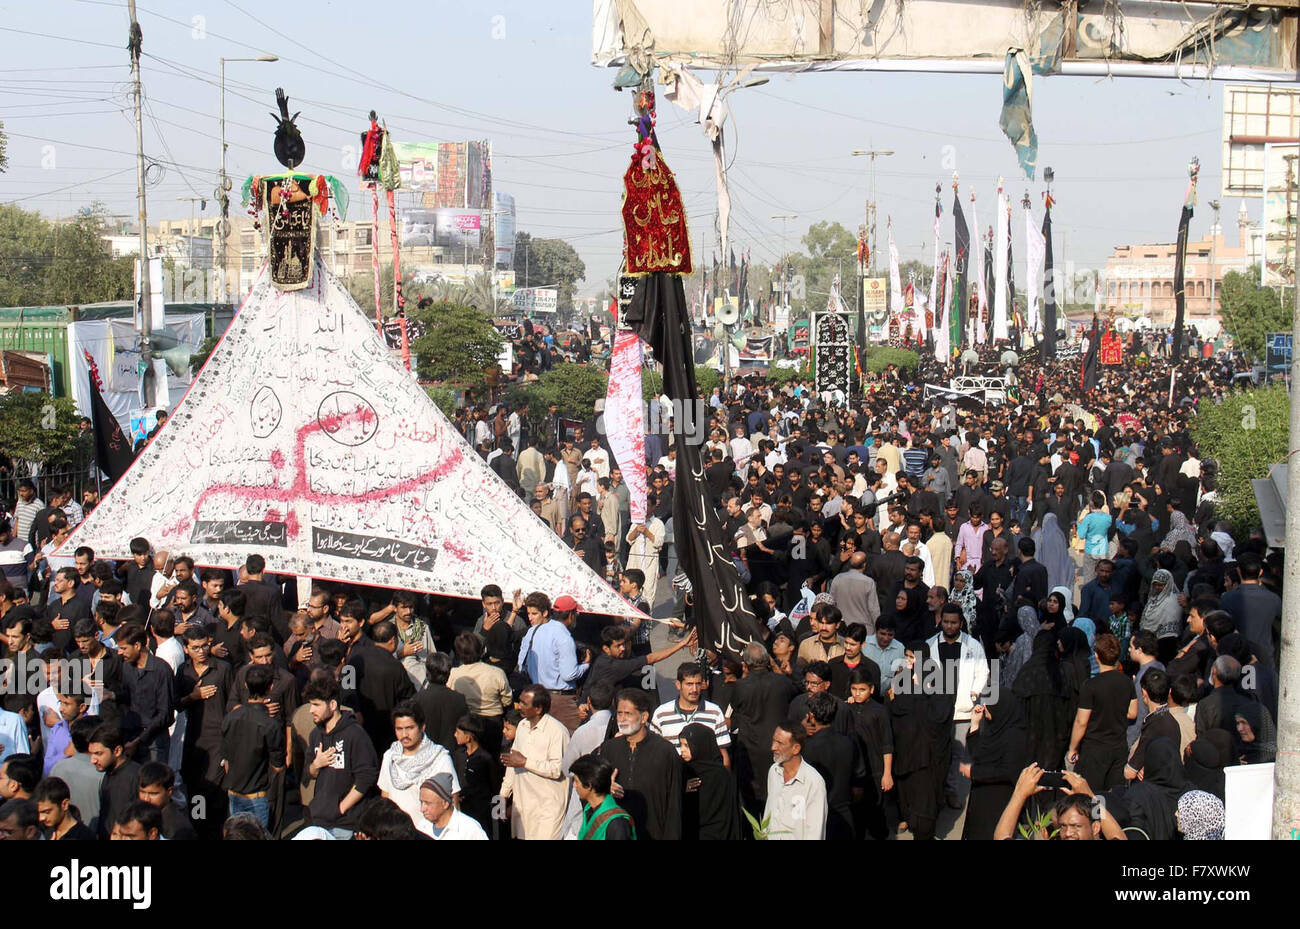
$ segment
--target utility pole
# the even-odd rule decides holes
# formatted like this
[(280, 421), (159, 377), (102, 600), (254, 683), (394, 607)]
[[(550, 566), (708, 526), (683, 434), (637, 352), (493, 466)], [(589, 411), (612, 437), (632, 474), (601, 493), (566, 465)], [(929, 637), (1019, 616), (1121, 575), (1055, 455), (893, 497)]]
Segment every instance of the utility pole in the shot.
[(1219, 224), (1221, 203), (1218, 199), (1208, 202), (1214, 214), (1214, 228), (1212, 234), (1212, 241), (1210, 271), (1209, 305), (1208, 314), (1210, 318), (1218, 318), (1215, 309), (1215, 292), (1217, 273), (1217, 240), (1220, 234)]
[(868, 257), (868, 271), (869, 275), (873, 272), (876, 252), (876, 230), (877, 202), (875, 164), (877, 157), (888, 157), (894, 154), (894, 150), (856, 149), (851, 152), (852, 156), (866, 156), (870, 158), (870, 172), (871, 198), (868, 203), (867, 220), (870, 237), (870, 253)]
[[(1293, 397), (1289, 407), (1287, 498), (1293, 504), (1286, 507), (1285, 546), (1290, 557), (1284, 559), (1282, 620), (1279, 674), (1280, 699), (1277, 726), (1277, 749), (1275, 765), (1272, 834), (1273, 839), (1291, 839), (1293, 826), (1300, 826), (1300, 704), (1292, 697), (1300, 691), (1300, 503), (1300, 463), (1295, 456), (1300, 449), (1300, 405)], [(1300, 343), (1300, 285), (1293, 288), (1292, 330), (1293, 346)], [(1300, 373), (1300, 355), (1293, 351), (1290, 383), (1295, 384)], [(1288, 179), (1291, 196), (1298, 191), (1294, 170), (1289, 170)]]
[(782, 219), (782, 240), (781, 279), (782, 303), (788, 312), (789, 304), (788, 292), (789, 284), (788, 254), (786, 248), (787, 236), (787, 221), (792, 218), (798, 218), (798, 214), (773, 214), (771, 219)]
[(129, 45), (133, 85), (133, 98), (137, 153), (137, 219), (139, 224), (140, 286), (138, 298), (141, 302), (139, 318), (140, 323), (141, 379), (144, 390), (145, 407), (152, 407), (156, 399), (156, 387), (152, 369), (152, 348), (151, 279), (148, 243), (145, 177), (146, 171), (143, 144), (140, 62), (142, 46), (142, 34), (137, 18), (135, 0), (128, 0), (130, 22)]

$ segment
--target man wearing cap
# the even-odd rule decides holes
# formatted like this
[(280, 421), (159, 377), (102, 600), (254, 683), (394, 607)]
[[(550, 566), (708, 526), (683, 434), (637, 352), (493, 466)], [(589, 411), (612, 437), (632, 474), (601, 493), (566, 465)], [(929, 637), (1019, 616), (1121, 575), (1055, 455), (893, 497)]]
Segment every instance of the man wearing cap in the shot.
[(990, 517), (995, 512), (1000, 513), (1004, 523), (1011, 519), (1012, 501), (1008, 496), (1004, 482), (1000, 480), (993, 480), (990, 485), (991, 496), (987, 497), (983, 500), (986, 517)]
[[(575, 696), (574, 683), (587, 666), (578, 664), (573, 638), (565, 625), (551, 618), (552, 603), (544, 593), (534, 592), (523, 600), (530, 625), (521, 642), (518, 669), (525, 672), (533, 683), (540, 685), (549, 692), (548, 710), (571, 734), (580, 723)], [(572, 597), (565, 595), (557, 599), (554, 608), (562, 612), (577, 610), (578, 606)]]
[(487, 835), (477, 821), (454, 807), (453, 800), (455, 785), (453, 774), (440, 773), (423, 781), (419, 789), (419, 801), (423, 822), (416, 825), (418, 829), (436, 840), (488, 840)]

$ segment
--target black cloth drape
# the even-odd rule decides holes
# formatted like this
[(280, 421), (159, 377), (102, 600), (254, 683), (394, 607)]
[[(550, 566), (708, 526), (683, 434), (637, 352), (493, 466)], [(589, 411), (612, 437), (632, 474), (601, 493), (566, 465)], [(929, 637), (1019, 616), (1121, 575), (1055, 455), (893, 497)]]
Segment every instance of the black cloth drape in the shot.
[(1185, 264), (1190, 221), (1193, 214), (1193, 207), (1189, 199), (1182, 208), (1178, 229), (1174, 273), (1174, 291), (1176, 308), (1171, 353), (1171, 359), (1175, 362), (1181, 359), (1182, 353), (1185, 312)]
[(960, 197), (954, 191), (954, 205), (953, 209), (955, 229), (954, 235), (955, 253), (954, 278), (954, 292), (950, 311), (962, 322), (959, 328), (960, 336), (955, 345), (950, 343), (950, 349), (959, 349), (967, 331), (966, 322), (968, 315), (967, 285), (970, 248), (970, 235), (960, 201)]
[(115, 483), (126, 472), (133, 460), (132, 449), (118, 421), (106, 404), (92, 374), (89, 374), (92, 419), (95, 444), (96, 465)]
[(750, 607), (748, 598), (722, 537), (721, 529), (705, 474), (701, 451), (707, 425), (707, 407), (698, 397), (691, 340), (692, 331), (680, 275), (660, 272), (639, 278), (626, 321), (653, 350), (663, 369), (663, 390), (681, 413), (674, 425), (678, 430), (675, 490), (673, 497), (674, 539), (681, 567), (693, 585), (694, 614), (701, 645), (738, 659), (749, 641), (762, 641), (762, 626)]

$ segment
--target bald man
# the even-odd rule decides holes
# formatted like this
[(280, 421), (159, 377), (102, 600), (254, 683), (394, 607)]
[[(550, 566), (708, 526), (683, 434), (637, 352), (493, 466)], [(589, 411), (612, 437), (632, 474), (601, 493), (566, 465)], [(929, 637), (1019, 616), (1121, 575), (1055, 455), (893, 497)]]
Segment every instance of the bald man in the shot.
[(865, 626), (869, 635), (874, 634), (876, 622), (880, 615), (880, 605), (875, 581), (865, 573), (869, 557), (864, 552), (856, 552), (850, 558), (849, 569), (840, 573), (831, 583), (830, 592), (846, 623), (860, 623)]

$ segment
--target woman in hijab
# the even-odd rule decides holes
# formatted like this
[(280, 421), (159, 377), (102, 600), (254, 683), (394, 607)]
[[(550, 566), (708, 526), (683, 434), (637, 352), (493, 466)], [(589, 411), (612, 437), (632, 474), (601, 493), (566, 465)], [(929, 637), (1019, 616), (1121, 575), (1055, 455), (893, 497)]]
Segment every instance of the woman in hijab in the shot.
[(962, 569), (956, 572), (952, 590), (949, 594), (949, 601), (957, 603), (962, 609), (967, 631), (974, 635), (976, 627), (976, 613), (978, 601), (974, 587), (973, 574), (968, 570)]
[(1225, 828), (1225, 807), (1222, 799), (1202, 790), (1189, 790), (1178, 799), (1176, 814), (1178, 830), (1186, 840), (1223, 840)]
[(737, 840), (741, 838), (741, 816), (735, 777), (724, 765), (713, 729), (698, 722), (686, 726), (679, 735), (680, 750), (685, 766), (684, 780), (686, 791), (682, 809), (683, 825), (682, 837), (686, 839), (717, 840)]
[(1171, 739), (1154, 739), (1147, 748), (1143, 768), (1139, 771), (1138, 780), (1130, 784), (1121, 797), (1130, 814), (1129, 827), (1140, 829), (1150, 841), (1165, 841), (1174, 838), (1177, 827), (1175, 816), (1179, 800), (1188, 789), (1183, 768), (1176, 745)]
[(1068, 542), (1055, 514), (1047, 513), (1040, 528), (1032, 534), (1036, 546), (1035, 559), (1047, 568), (1049, 588), (1065, 587), (1071, 590), (1075, 579), (1076, 566), (1070, 554)]
[(1242, 702), (1236, 709), (1235, 714), (1234, 756), (1243, 764), (1256, 764), (1274, 762), (1276, 754), (1276, 731), (1268, 712), (1260, 703), (1251, 700)]
[(898, 794), (901, 818), (900, 831), (907, 825), (916, 841), (934, 839), (942, 785), (947, 773), (947, 753), (940, 750), (940, 740), (951, 739), (952, 703), (941, 694), (929, 693), (922, 683), (929, 652), (926, 644), (918, 639), (906, 647), (905, 654), (911, 672), (910, 687), (896, 686), (889, 693), (889, 711), (894, 743), (893, 775)]
[(888, 614), (896, 623), (896, 636), (899, 641), (923, 640), (935, 633), (933, 627), (926, 629), (925, 600), (919, 588), (902, 587), (896, 594), (892, 610)]
[(1233, 739), (1225, 729), (1215, 727), (1203, 733), (1187, 746), (1184, 762), (1184, 772), (1189, 785), (1212, 794), (1222, 800), (1224, 796), (1225, 775), (1224, 768), (1232, 762)]
[(1158, 659), (1166, 665), (1176, 654), (1178, 638), (1182, 625), (1182, 608), (1178, 601), (1172, 573), (1161, 567), (1155, 571), (1152, 577), (1148, 599), (1142, 613), (1139, 625), (1141, 630), (1151, 632), (1156, 635), (1159, 643)]
[(1021, 701), (1028, 732), (1027, 749), (1028, 761), (1036, 762), (1046, 770), (1060, 770), (1069, 739), (1073, 716), (1068, 688), (1059, 662), (1057, 633), (1052, 630), (1041, 630), (1034, 636), (1030, 658), (1017, 674), (1012, 689), (1013, 697)]
[(1187, 515), (1180, 510), (1174, 509), (1170, 517), (1169, 530), (1165, 535), (1161, 547), (1172, 551), (1179, 541), (1184, 541), (1188, 543), (1189, 548), (1197, 546), (1197, 540), (1194, 532), (1190, 525)]
[(1072, 627), (1083, 632), (1086, 637), (1090, 659), (1090, 676), (1095, 676), (1100, 673), (1100, 667), (1093, 649), (1096, 636), (1096, 627), (1092, 619), (1085, 617), (1080, 617), (1072, 621)]
[(971, 761), (961, 765), (961, 773), (970, 779), (971, 787), (962, 840), (992, 840), (998, 820), (1010, 799), (1019, 775), (1027, 764), (1028, 735), (1019, 700), (1008, 696), (992, 706), (979, 704), (974, 707), (967, 743)]
[(1055, 617), (1051, 620), (1044, 618), (1043, 622), (1054, 621), (1060, 626), (1073, 624), (1074, 620), (1074, 612), (1070, 590), (1065, 587), (1056, 587), (1051, 590), (1044, 605), (1046, 614)]
[(1235, 542), (1229, 533), (1221, 529), (1212, 533), (1210, 538), (1217, 544), (1222, 555), (1222, 559), (1225, 563), (1233, 561), (1233, 551), (1235, 547)]
[(999, 684), (1002, 689), (1008, 691), (1013, 688), (1016, 678), (1020, 671), (1027, 663), (1032, 655), (1034, 638), (1042, 628), (1039, 619), (1038, 612), (1027, 598), (1021, 597), (1016, 614), (1021, 633), (1014, 642), (1010, 651), (1001, 658)]

